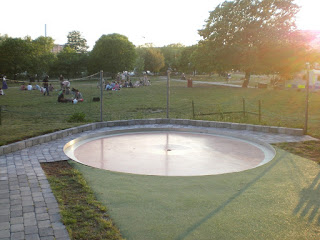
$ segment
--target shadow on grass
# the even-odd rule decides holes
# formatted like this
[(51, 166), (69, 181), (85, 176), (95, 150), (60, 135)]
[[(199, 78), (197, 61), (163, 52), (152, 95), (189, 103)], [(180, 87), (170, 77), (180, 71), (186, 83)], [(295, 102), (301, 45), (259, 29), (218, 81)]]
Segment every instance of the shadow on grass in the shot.
[[(320, 204), (320, 173), (319, 173), (308, 188), (304, 188), (300, 193), (300, 200), (293, 212), (296, 215), (298, 215), (303, 218), (307, 217), (307, 215), (309, 215), (308, 220), (311, 224), (319, 212)], [(320, 225), (320, 215), (319, 215), (317, 220), (317, 224)]]
[(272, 160), (270, 165), (257, 176), (249, 182), (241, 189), (237, 192), (215, 209), (209, 213), (204, 217), (192, 225), (188, 228), (176, 238), (176, 240), (180, 240), (184, 239), (203, 224), (220, 212), (227, 206), (236, 199), (240, 196), (264, 176), (273, 168), (274, 168), (276, 164), (278, 164), (281, 160), (285, 158), (288, 153), (284, 152), (281, 156), (276, 157), (276, 159)]

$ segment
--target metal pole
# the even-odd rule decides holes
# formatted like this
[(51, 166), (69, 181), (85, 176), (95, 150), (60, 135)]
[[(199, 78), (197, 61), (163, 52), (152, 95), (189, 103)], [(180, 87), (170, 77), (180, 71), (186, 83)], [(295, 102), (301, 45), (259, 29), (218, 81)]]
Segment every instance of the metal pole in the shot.
[(167, 118), (169, 118), (169, 107), (170, 99), (169, 101), (170, 95), (170, 75), (171, 71), (172, 70), (168, 69), (167, 74)]
[(246, 115), (245, 103), (245, 99), (244, 98), (242, 99), (243, 105), (243, 117), (247, 116)]
[(259, 100), (259, 124), (261, 121), (261, 100)]
[(100, 74), (100, 122), (103, 122), (103, 72), (101, 69)]
[(310, 73), (310, 65), (309, 63), (305, 64), (307, 65), (307, 74), (306, 91), (306, 95), (305, 112), (305, 121), (304, 132), (305, 136), (307, 134), (308, 124), (308, 116), (309, 94), (309, 83), (310, 79), (309, 81)]
[(194, 106), (194, 101), (192, 99), (192, 109), (193, 119), (195, 119), (195, 115)]

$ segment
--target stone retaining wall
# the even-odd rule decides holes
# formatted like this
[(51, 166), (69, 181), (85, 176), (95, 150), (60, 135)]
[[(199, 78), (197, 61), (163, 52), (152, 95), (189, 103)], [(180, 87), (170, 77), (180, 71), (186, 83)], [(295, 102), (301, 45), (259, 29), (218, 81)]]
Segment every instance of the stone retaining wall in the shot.
[(21, 141), (13, 143), (8, 145), (0, 146), (0, 155), (6, 154), (27, 148), (35, 145), (44, 143), (61, 138), (86, 131), (94, 130), (100, 128), (106, 127), (125, 126), (138, 125), (159, 124), (163, 124), (184, 125), (200, 127), (227, 128), (237, 130), (245, 130), (279, 134), (284, 134), (296, 136), (303, 136), (303, 129), (290, 128), (269, 126), (257, 125), (234, 123), (225, 122), (207, 121), (199, 120), (177, 119), (134, 119), (132, 120), (122, 120), (116, 121), (100, 122), (88, 124), (51, 133), (31, 138)]

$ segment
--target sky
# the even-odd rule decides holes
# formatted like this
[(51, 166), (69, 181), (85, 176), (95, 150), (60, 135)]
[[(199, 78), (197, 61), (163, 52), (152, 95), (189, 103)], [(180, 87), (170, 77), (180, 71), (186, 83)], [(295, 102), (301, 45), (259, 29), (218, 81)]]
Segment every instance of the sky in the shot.
[[(145, 0), (92, 0), (88, 1), (70, 0), (1, 0), (0, 5), (1, 9), (0, 32), (1, 35), (8, 34), (9, 37), (22, 37), (29, 36), (33, 39), (46, 35), (53, 38), (56, 44), (66, 44), (68, 33), (72, 31), (79, 31), (82, 37), (86, 39), (89, 46), (89, 50), (92, 49), (96, 41), (103, 35), (118, 33), (126, 36), (135, 46), (151, 43), (158, 47), (174, 43), (180, 43), (186, 46), (194, 45), (201, 39), (198, 34), (198, 30), (203, 28), (205, 21), (209, 16), (209, 12), (215, 9), (218, 4), (222, 2), (221, 0), (163, 0), (159, 1)], [(320, 0), (294, 0), (302, 8), (297, 16), (297, 25), (299, 29), (312, 30), (320, 30)]]

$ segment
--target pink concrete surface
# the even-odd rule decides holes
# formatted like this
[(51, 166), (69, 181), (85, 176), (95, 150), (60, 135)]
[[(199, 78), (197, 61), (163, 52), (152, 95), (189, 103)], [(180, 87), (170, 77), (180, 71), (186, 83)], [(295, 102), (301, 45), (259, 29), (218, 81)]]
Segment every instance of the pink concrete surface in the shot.
[(167, 176), (195, 176), (221, 174), (232, 172), (237, 172), (256, 167), (263, 161), (265, 156), (263, 151), (251, 143), (232, 138), (214, 135), (209, 135), (197, 133), (163, 132), (145, 132), (139, 133), (107, 136), (99, 139), (93, 140), (81, 145), (74, 150), (74, 155), (78, 161), (86, 165), (112, 171), (136, 174)]

